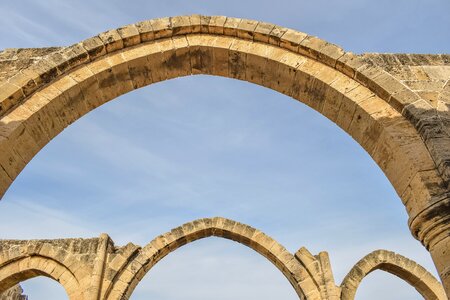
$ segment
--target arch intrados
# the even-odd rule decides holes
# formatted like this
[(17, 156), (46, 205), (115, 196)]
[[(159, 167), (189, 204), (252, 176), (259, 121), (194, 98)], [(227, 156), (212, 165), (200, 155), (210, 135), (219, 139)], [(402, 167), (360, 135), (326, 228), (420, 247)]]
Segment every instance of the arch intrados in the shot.
[[(414, 204), (408, 207), (408, 199), (413, 198), (419, 203), (427, 203), (420, 199), (429, 196), (423, 193), (426, 181), (435, 165), (416, 130), (395, 108), (392, 97), (387, 101), (382, 98), (383, 94), (372, 91), (367, 83), (343, 59), (351, 56), (338, 47), (296, 31), (272, 26), (268, 33), (260, 33), (256, 29), (251, 37), (244, 29), (227, 30), (227, 22), (232, 23), (230, 18), (222, 25), (208, 25), (207, 31), (188, 22), (186, 26), (179, 28), (174, 25), (177, 18), (170, 18), (170, 31), (152, 29), (151, 34), (142, 32), (145, 22), (139, 23), (105, 33), (72, 46), (48, 60), (55, 60), (57, 56), (62, 62), (53, 69), (53, 77), (46, 72), (20, 86), (22, 97), (7, 98), (11, 106), (5, 109), (0, 121), (0, 131), (3, 138), (0, 142), (0, 149), (5, 155), (0, 171), (5, 179), (0, 187), (4, 192), (34, 155), (62, 130), (86, 113), (102, 104), (134, 89), (156, 82), (182, 76), (201, 74), (215, 75), (243, 80), (265, 86), (301, 101), (330, 119), (353, 137), (373, 158), (391, 182), (406, 205), (410, 216), (420, 213), (422, 209)], [(154, 29), (163, 20), (150, 21)], [(127, 30), (135, 33), (123, 38)], [(78, 53), (77, 59), (68, 57)], [(340, 53), (339, 58), (330, 53)], [(179, 20), (191, 20), (187, 16)], [(36, 74), (31, 71), (33, 65), (27, 74)]]
[[(217, 217), (208, 219), (202, 219), (187, 223), (174, 229), (167, 233), (159, 236), (153, 240), (139, 251), (118, 273), (110, 286), (106, 291), (105, 298), (112, 299), (128, 299), (131, 295), (135, 288), (142, 279), (159, 261), (172, 252), (183, 246), (204, 238), (217, 237), (235, 241), (246, 246), (260, 254), (266, 258), (281, 271), (291, 284), (301, 299), (306, 299), (305, 295), (310, 299), (320, 299), (319, 286), (312, 276), (302, 267), (300, 259), (295, 257), (280, 244), (262, 232), (247, 225), (227, 219)], [(115, 282), (128, 282), (127, 287), (114, 287)], [(132, 262), (140, 262), (137, 264)], [(139, 269), (135, 268), (139, 265)]]
[(401, 255), (390, 251), (382, 250), (377, 250), (363, 257), (349, 272), (342, 282), (341, 287), (342, 291), (341, 300), (353, 300), (360, 284), (366, 276), (374, 271), (379, 270), (387, 272), (396, 276), (406, 282), (413, 287), (427, 300), (431, 299), (442, 300), (447, 299), (444, 289), (440, 282), (424, 268), (415, 262)]

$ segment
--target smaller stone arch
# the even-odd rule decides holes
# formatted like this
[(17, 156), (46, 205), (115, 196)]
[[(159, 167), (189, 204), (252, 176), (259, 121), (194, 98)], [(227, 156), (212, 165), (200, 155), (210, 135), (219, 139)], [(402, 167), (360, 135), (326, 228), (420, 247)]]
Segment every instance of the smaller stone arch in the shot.
[(96, 248), (100, 244), (99, 239), (59, 239), (55, 240), (0, 240), (0, 294), (9, 288), (23, 281), (39, 276), (44, 276), (59, 282), (63, 287), (70, 300), (83, 300), (88, 299), (92, 280), (92, 266), (95, 261)]
[(39, 276), (44, 276), (52, 279), (60, 283), (65, 290), (70, 300), (83, 300), (84, 296), (78, 280), (72, 272), (64, 265), (52, 258), (38, 255), (24, 255), (19, 258), (15, 258), (7, 262), (3, 263), (0, 267), (0, 295), (7, 290), (23, 281)]
[(424, 268), (415, 262), (401, 255), (390, 251), (382, 250), (376, 250), (362, 258), (350, 271), (344, 279), (341, 285), (341, 300), (353, 300), (355, 296), (358, 287), (363, 279), (370, 273), (376, 270), (382, 270), (390, 273), (402, 279), (411, 285), (427, 300), (447, 300), (443, 287), (437, 279)]
[[(129, 298), (137, 285), (152, 267), (167, 255), (182, 246), (202, 238), (211, 237), (220, 237), (238, 242), (254, 250), (265, 257), (281, 271), (291, 284), (301, 299), (316, 300), (322, 299), (320, 289), (315, 280), (302, 265), (301, 258), (296, 257), (280, 244), (262, 232), (245, 224), (219, 217), (200, 219), (180, 226), (163, 235), (157, 237), (144, 247), (130, 255), (127, 260), (110, 280), (102, 299), (118, 300)], [(112, 274), (111, 270), (107, 268), (106, 274)], [(113, 266), (120, 263), (112, 262)]]

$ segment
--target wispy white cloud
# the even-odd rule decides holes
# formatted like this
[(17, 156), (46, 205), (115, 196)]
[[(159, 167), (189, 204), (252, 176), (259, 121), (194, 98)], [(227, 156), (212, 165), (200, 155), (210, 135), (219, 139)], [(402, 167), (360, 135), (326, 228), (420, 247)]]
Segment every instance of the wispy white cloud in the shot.
[[(38, 21), (28, 18), (22, 14), (7, 8), (0, 13), (0, 24), (3, 28), (13, 32), (17, 39), (28, 42), (30, 46), (35, 45), (46, 44), (51, 41), (48, 36), (55, 36), (55, 31), (51, 28), (41, 25)], [(5, 44), (0, 46), (7, 48), (9, 46)], [(13, 47), (12, 45), (9, 47)]]
[(33, 199), (16, 199), (0, 204), (0, 232), (2, 232), (2, 239), (36, 239), (72, 237), (80, 236), (81, 237), (92, 237), (98, 235), (94, 224), (88, 224), (79, 216), (75, 216), (67, 211), (60, 210), (49, 207), (45, 204), (40, 204), (33, 201)]

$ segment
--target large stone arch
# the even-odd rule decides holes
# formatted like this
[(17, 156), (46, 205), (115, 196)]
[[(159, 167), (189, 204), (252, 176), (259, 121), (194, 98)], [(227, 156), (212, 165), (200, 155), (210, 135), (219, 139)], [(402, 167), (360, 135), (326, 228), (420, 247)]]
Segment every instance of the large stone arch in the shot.
[(447, 299), (445, 292), (440, 282), (436, 280), (434, 276), (415, 262), (401, 255), (390, 251), (382, 250), (377, 250), (362, 258), (349, 272), (342, 282), (341, 287), (342, 292), (341, 297), (342, 300), (353, 300), (355, 296), (358, 287), (362, 280), (370, 273), (376, 270), (382, 270), (390, 273), (404, 280), (412, 286), (427, 300), (443, 300)]
[[(193, 74), (207, 74), (239, 79), (271, 88), (305, 103), (334, 122), (353, 137), (373, 158), (391, 182), (407, 209), (411, 231), (430, 251), (446, 288), (450, 290), (449, 239), (450, 224), (449, 171), (450, 158), (447, 141), (450, 141), (447, 125), (449, 107), (446, 88), (439, 96), (440, 105), (435, 108), (403, 82), (374, 63), (372, 58), (365, 59), (317, 38), (289, 29), (261, 22), (225, 17), (196, 16), (165, 18), (141, 22), (103, 33), (81, 42), (54, 52), (11, 77), (0, 86), (0, 192), (4, 193), (12, 182), (34, 155), (62, 130), (83, 115), (102, 104), (132, 90), (160, 81)], [(425, 58), (428, 63), (440, 59), (440, 64), (448, 64), (448, 56)], [(420, 63), (420, 59), (410, 56), (411, 63)]]
[[(151, 268), (167, 255), (182, 246), (203, 238), (212, 237), (220, 237), (238, 242), (254, 250), (265, 257), (281, 271), (291, 284), (301, 299), (325, 299), (325, 291), (321, 289), (320, 283), (312, 276), (304, 266), (309, 264), (302, 260), (302, 256), (295, 256), (273, 239), (262, 232), (247, 225), (220, 217), (195, 220), (185, 224), (157, 237), (139, 251), (123, 260), (118, 271), (108, 283), (102, 283), (106, 287), (102, 299), (119, 300), (129, 298), (137, 285)], [(333, 295), (338, 297), (338, 292)], [(329, 299), (337, 299), (330, 297)]]

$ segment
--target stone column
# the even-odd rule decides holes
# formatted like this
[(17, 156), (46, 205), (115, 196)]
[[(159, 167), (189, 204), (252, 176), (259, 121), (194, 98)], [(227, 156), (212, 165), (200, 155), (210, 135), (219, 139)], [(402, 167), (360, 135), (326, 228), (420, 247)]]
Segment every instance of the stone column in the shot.
[(434, 262), (437, 268), (439, 273), (446, 292), (450, 300), (450, 231), (448, 228), (446, 232), (447, 236), (435, 244), (430, 248), (430, 252)]
[(435, 201), (435, 202), (420, 213), (410, 222), (410, 227), (414, 236), (420, 240), (430, 253), (438, 271), (445, 290), (450, 300), (450, 198), (446, 192), (446, 194)]

